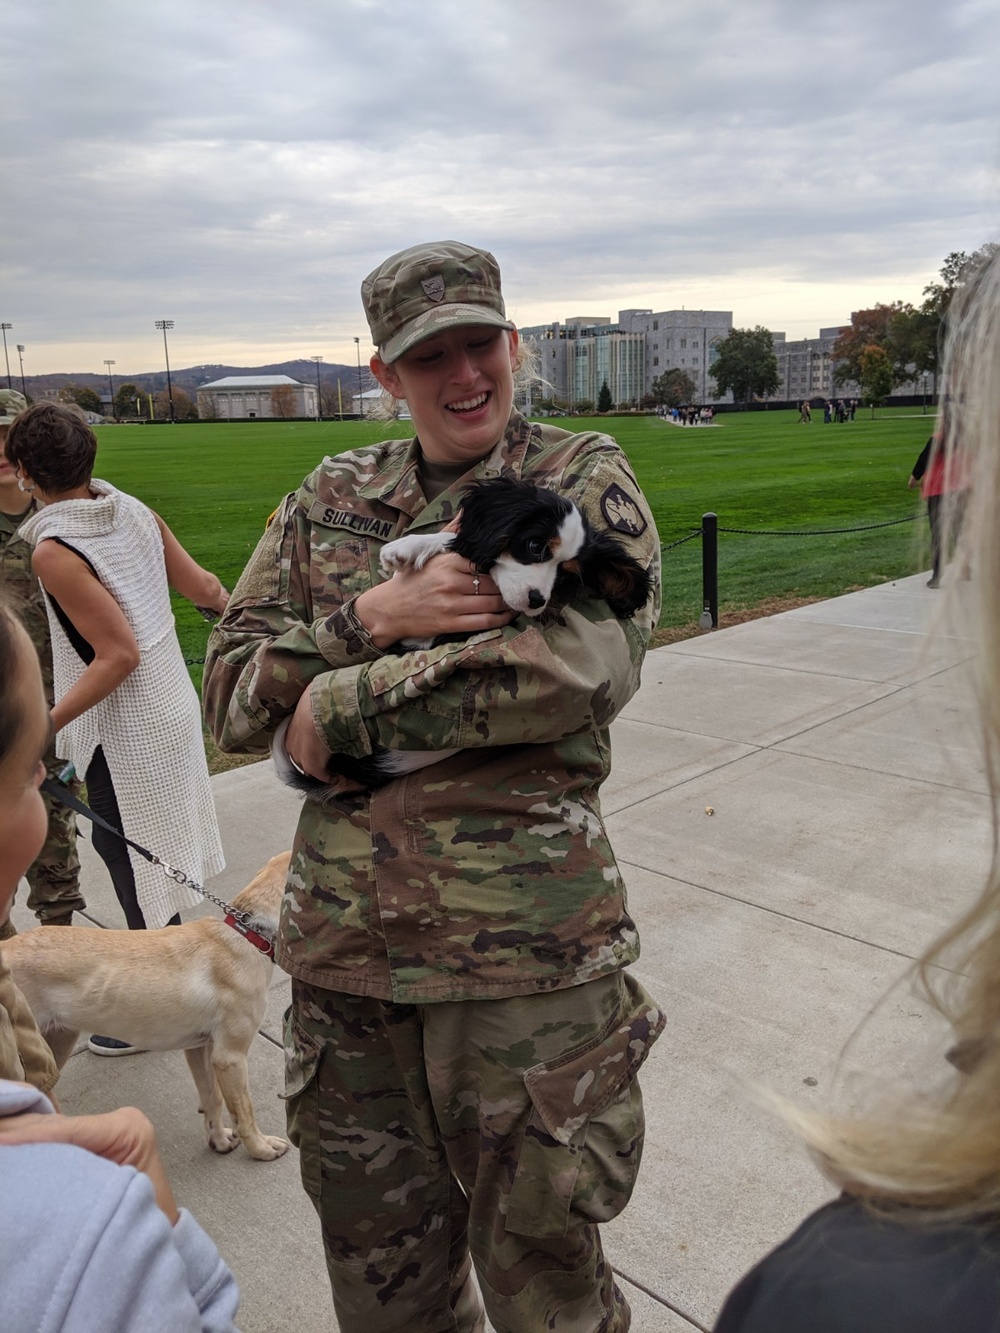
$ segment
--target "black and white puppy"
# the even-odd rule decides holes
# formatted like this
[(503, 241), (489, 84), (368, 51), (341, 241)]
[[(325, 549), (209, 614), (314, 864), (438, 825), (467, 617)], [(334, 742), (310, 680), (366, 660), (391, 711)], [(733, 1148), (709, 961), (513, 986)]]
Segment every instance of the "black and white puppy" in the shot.
[[(619, 619), (628, 619), (647, 602), (652, 588), (651, 575), (612, 534), (595, 531), (583, 513), (566, 497), (530, 482), (508, 478), (473, 482), (463, 494), (458, 531), (406, 535), (387, 544), (380, 554), (380, 566), (387, 575), (404, 568), (421, 569), (432, 557), (449, 550), (468, 559), (479, 574), (487, 574), (496, 584), (505, 604), (518, 613), (537, 618), (547, 609), (559, 580), (576, 579), (607, 604)], [(392, 751), (380, 749), (361, 759), (334, 753), (327, 766), (331, 778), (346, 777), (373, 791), (398, 776), (447, 758), (458, 751)], [(329, 798), (331, 788), (292, 765), (284, 746), (287, 721), (277, 730), (271, 754), (280, 779), (319, 802)], [(402, 647), (409, 649), (431, 646), (435, 639), (403, 639)]]
[[(463, 494), (459, 530), (407, 535), (385, 545), (379, 557), (383, 571), (389, 573), (408, 566), (419, 570), (431, 557), (449, 550), (470, 560), (477, 572), (492, 577), (506, 605), (518, 613), (536, 618), (547, 608), (559, 576), (577, 576), (588, 589), (607, 602), (618, 618), (627, 619), (645, 604), (651, 589), (650, 575), (611, 534), (596, 532), (573, 502), (556, 492), (524, 481), (504, 477), (471, 483)], [(431, 641), (406, 641), (407, 646), (428, 646)]]

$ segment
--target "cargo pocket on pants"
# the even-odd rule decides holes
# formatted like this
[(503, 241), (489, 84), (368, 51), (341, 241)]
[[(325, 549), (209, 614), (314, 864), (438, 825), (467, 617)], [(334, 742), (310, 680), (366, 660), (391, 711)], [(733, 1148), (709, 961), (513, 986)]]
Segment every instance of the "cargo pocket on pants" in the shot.
[(321, 1052), (319, 1044), (295, 1021), (290, 1006), (283, 1015), (283, 1041), (285, 1057), (285, 1088), (286, 1116), (289, 1139), (299, 1152), (301, 1176), (304, 1188), (314, 1201), (319, 1201), (321, 1181), (317, 1076)]
[(634, 1189), (642, 1151), (644, 1118), (636, 1075), (666, 1020), (640, 984), (627, 973), (623, 975), (622, 1007), (595, 1038), (553, 1061), (539, 1064), (525, 1071), (524, 1080), (532, 1105), (509, 1198), (505, 1227), (511, 1233), (542, 1238), (564, 1235), (573, 1223), (607, 1221), (621, 1213)]

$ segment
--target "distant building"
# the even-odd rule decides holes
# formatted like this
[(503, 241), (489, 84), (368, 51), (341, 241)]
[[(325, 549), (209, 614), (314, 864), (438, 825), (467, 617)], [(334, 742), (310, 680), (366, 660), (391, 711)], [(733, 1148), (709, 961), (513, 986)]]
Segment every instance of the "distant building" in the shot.
[(303, 383), (285, 375), (262, 375), (258, 376), (229, 376), (200, 386), (197, 391), (198, 413), (201, 419), (248, 419), (317, 418), (317, 392), (315, 386)]
[[(861, 385), (853, 381), (837, 381), (836, 376), (837, 363), (832, 353), (839, 335), (847, 325), (820, 329), (818, 338), (787, 341), (784, 333), (772, 333), (780, 380), (778, 389), (770, 400), (794, 402), (818, 398), (834, 402), (838, 399), (862, 399)], [(925, 375), (897, 385), (892, 391), (893, 397), (926, 395), (929, 377)]]
[(779, 386), (771, 400), (795, 402), (816, 398), (827, 400), (842, 398), (860, 398), (860, 387), (853, 382), (837, 383), (834, 378), (836, 364), (833, 358), (833, 348), (842, 329), (838, 327), (820, 329), (818, 337), (787, 341), (784, 333), (773, 333), (773, 347), (778, 366)]
[(565, 321), (519, 329), (522, 338), (533, 343), (539, 352), (542, 386), (534, 386), (531, 402), (550, 397), (567, 404), (570, 409), (582, 401), (596, 403), (603, 382), (607, 382), (614, 404), (619, 407), (637, 407), (651, 390), (652, 382), (669, 369), (680, 368), (690, 375), (695, 385), (695, 400), (700, 403), (730, 401), (730, 394), (719, 396), (708, 372), (717, 354), (717, 346), (732, 330), (732, 313), (719, 311), (657, 311), (633, 309), (619, 312), (617, 324), (602, 316), (576, 316)]

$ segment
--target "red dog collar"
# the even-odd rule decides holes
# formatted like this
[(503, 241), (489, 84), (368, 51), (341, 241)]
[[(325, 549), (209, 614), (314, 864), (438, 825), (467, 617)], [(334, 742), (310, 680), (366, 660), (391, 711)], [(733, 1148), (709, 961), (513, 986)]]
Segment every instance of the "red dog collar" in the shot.
[(259, 933), (243, 925), (231, 914), (227, 914), (225, 918), (225, 924), (233, 928), (251, 943), (261, 952), (274, 960), (275, 944)]

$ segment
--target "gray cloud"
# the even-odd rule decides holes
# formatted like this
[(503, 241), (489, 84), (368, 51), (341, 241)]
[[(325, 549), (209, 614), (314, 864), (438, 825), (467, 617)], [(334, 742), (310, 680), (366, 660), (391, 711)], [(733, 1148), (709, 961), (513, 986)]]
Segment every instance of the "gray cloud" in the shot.
[(210, 361), (256, 345), (352, 360), (353, 337), (364, 329), (357, 292), (362, 275), (386, 253), (426, 237), (452, 235), (490, 245), (504, 265), (509, 302), (524, 322), (661, 301), (734, 307), (738, 322), (802, 329), (842, 317), (864, 299), (915, 297), (949, 250), (973, 247), (994, 234), (998, 85), (992, 66), (998, 20), (992, 0), (880, 0), (815, 7), (788, 0), (625, 0), (613, 7), (590, 0), (339, 0), (282, 6), (271, 0), (147, 0), (140, 10), (126, 0), (41, 0), (10, 14), (0, 67), (8, 106), (4, 150), (8, 217), (3, 312), (35, 354), (37, 369), (84, 369), (65, 360), (93, 349), (140, 370), (157, 354), (153, 318), (175, 318), (179, 355)]

